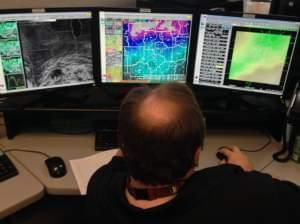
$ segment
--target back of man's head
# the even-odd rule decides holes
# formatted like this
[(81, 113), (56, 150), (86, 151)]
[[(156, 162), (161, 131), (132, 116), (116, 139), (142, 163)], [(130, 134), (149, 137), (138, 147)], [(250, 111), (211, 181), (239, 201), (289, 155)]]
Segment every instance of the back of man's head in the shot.
[(169, 83), (152, 89), (148, 87), (142, 87), (134, 89), (126, 96), (121, 106), (119, 121), (119, 138), (121, 149), (128, 163), (130, 175), (137, 180), (150, 185), (156, 185), (171, 184), (184, 177), (190, 169), (194, 168), (195, 153), (203, 144), (205, 128), (202, 114), (198, 104), (191, 90), (185, 84)]

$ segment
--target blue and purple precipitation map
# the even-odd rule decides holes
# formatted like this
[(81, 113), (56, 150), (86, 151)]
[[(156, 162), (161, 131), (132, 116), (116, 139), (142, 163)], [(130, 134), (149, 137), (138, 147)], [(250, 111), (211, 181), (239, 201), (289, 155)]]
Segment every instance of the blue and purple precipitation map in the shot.
[(106, 73), (108, 81), (115, 82), (141, 80), (151, 82), (165, 82), (174, 80), (179, 81), (184, 81), (185, 79), (190, 33), (191, 22), (189, 20), (161, 19), (107, 19), (105, 23), (106, 60)]

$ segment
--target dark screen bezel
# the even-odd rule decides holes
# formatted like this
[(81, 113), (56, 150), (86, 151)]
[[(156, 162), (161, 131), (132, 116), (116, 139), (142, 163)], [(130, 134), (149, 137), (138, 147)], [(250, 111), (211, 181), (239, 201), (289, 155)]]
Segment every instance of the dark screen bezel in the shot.
[[(276, 92), (273, 93), (269, 92), (264, 92), (252, 91), (248, 89), (243, 90), (239, 89), (233, 89), (227, 88), (220, 86), (221, 87), (203, 85), (199, 84), (194, 84), (195, 62), (191, 70), (191, 74), (192, 72), (191, 78), (189, 81), (192, 85), (195, 90), (203, 88), (204, 89), (209, 89), (219, 91), (224, 91), (224, 93), (244, 94), (253, 95), (269, 95), (277, 97), (285, 97), (287, 92), (287, 88), (286, 87), (290, 80), (291, 75), (291, 71), (295, 65), (295, 53), (296, 47), (299, 42), (299, 30), (298, 34), (295, 39), (296, 42), (294, 50), (288, 71), (286, 81), (281, 95)], [(198, 15), (198, 23), (200, 23), (200, 19), (202, 15), (208, 15), (225, 16), (245, 18), (263, 19), (278, 20), (287, 21), (300, 22), (300, 18), (296, 17), (277, 15), (252, 14), (247, 13), (235, 12), (218, 12), (206, 10), (199, 10)], [(194, 56), (196, 62), (196, 51), (198, 43), (199, 27), (198, 25), (197, 33), (197, 37), (194, 49), (195, 48), (193, 56)]]
[[(233, 32), (231, 36), (229, 51), (225, 74), (224, 85), (229, 86), (227, 85), (232, 85), (243, 88), (246, 86), (250, 87), (254, 87), (256, 89), (260, 89), (267, 90), (269, 89), (274, 90), (283, 91), (284, 86), (287, 75), (289, 64), (294, 46), (290, 43), (288, 48), (287, 57), (288, 63), (285, 63), (284, 66), (283, 70), (284, 74), (281, 76), (280, 83), (279, 85), (263, 84), (264, 83), (253, 82), (238, 80), (233, 80), (229, 78), (229, 76), (233, 53), (234, 49), (233, 48), (234, 41), (236, 37), (236, 33), (239, 31), (248, 31), (250, 30), (254, 32), (261, 33), (268, 33), (269, 29), (252, 28), (238, 27), (233, 27)], [(297, 34), (295, 32), (291, 31), (284, 31), (284, 33), (291, 36), (293, 41), (294, 40), (295, 40)], [(274, 30), (273, 29), (272, 33), (283, 33), (282, 31)]]
[[(187, 58), (186, 73), (187, 73), (184, 81), (181, 82), (186, 83), (188, 83), (189, 77), (191, 73), (190, 72), (191, 56), (192, 58), (191, 47), (194, 36), (193, 33), (195, 32), (196, 28), (194, 21), (196, 10), (192, 9), (163, 9), (155, 8), (151, 9), (131, 8), (98, 8), (97, 18), (95, 15), (95, 19), (96, 17), (99, 22), (99, 12), (101, 11), (114, 12), (126, 12), (149, 13), (155, 13), (178, 14), (191, 14), (192, 16), (192, 23), (190, 35), (190, 40)], [(98, 50), (97, 56), (99, 60), (99, 74), (97, 80), (99, 85), (109, 88), (116, 88), (121, 87), (130, 88), (138, 86), (145, 85), (155, 86), (160, 84), (161, 83), (143, 82), (138, 83), (124, 82), (102, 82), (101, 67), (101, 59), (100, 50)], [(99, 38), (100, 38), (100, 29), (99, 31), (100, 26), (98, 24), (97, 29), (97, 33)], [(100, 49), (100, 39), (99, 39), (97, 45), (98, 43), (98, 49)]]
[[(95, 35), (93, 25), (93, 9), (95, 8), (89, 7), (79, 7), (77, 8), (53, 8), (31, 9), (18, 9), (0, 10), (0, 15), (3, 14), (20, 14), (24, 13), (28, 14), (41, 13), (49, 13), (56, 12), (60, 13), (67, 12), (90, 12), (92, 13), (91, 20), (91, 30), (92, 40), (91, 38), (92, 44), (92, 59), (94, 56), (94, 52), (93, 39)], [(0, 96), (4, 96), (11, 97), (20, 95), (24, 95), (41, 94), (45, 93), (58, 91), (64, 89), (69, 90), (81, 88), (85, 88), (91, 86), (96, 86), (95, 73), (95, 64), (93, 60), (93, 81), (90, 83), (86, 83), (73, 85), (65, 86), (58, 86), (46, 88), (28, 89), (17, 91), (12, 92), (0, 93)]]

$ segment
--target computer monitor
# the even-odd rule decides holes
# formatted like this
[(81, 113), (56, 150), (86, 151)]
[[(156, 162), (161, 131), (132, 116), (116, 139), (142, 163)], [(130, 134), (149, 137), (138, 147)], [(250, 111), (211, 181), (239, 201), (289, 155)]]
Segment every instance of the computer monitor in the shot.
[(0, 94), (12, 93), (43, 89), (88, 84), (94, 83), (92, 55), (91, 27), (92, 13), (88, 11), (66, 11), (62, 12), (14, 13), (0, 13)]
[(293, 56), (299, 29), (300, 23), (296, 21), (288, 21), (281, 19), (272, 19), (267, 16), (263, 16), (263, 18), (258, 18), (254, 15), (247, 15), (241, 17), (226, 15), (220, 15), (202, 14), (200, 20), (193, 80), (193, 84), (197, 85), (258, 93), (282, 95), (286, 84)]
[(192, 14), (176, 13), (161, 13), (113, 11), (99, 11), (101, 70), (101, 79), (102, 83), (160, 83), (174, 81), (185, 82), (187, 73), (188, 59), (191, 33), (192, 19)]

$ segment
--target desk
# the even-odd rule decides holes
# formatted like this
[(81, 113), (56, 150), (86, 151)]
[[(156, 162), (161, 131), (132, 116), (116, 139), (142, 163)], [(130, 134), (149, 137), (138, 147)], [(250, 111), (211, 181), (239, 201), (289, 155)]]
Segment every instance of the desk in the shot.
[(44, 188), (42, 184), (35, 178), (17, 161), (11, 156), (9, 156), (12, 161), (15, 165), (19, 172), (20, 173), (16, 176), (0, 183), (0, 219), (1, 219), (9, 215), (14, 213), (19, 210), (41, 199), (44, 193)]
[[(72, 172), (68, 160), (87, 156), (97, 152), (94, 151), (94, 134), (76, 135), (67, 135), (52, 133), (27, 133), (18, 134), (13, 140), (9, 140), (5, 137), (0, 138), (1, 142), (6, 148), (16, 148), (42, 151), (52, 156), (61, 156), (65, 161), (67, 166), (68, 172), (65, 177), (56, 179), (50, 177), (44, 163), (45, 158), (42, 155), (22, 152), (11, 152), (11, 155), (31, 172), (45, 187), (47, 193), (55, 195), (78, 195), (79, 191)], [(244, 130), (219, 129), (217, 130), (208, 130), (204, 148), (200, 156), (200, 160), (198, 169), (217, 165), (218, 161), (215, 155), (218, 146), (235, 144), (242, 148), (250, 150), (254, 150), (265, 144), (268, 140), (267, 134), (260, 131), (243, 129)], [(274, 162), (263, 171), (269, 173), (273, 176), (292, 181), (300, 185), (300, 165), (292, 161), (282, 164)], [(273, 140), (263, 151), (252, 153), (247, 153), (256, 170), (260, 170), (272, 160), (272, 154), (280, 149), (281, 145)], [(18, 183), (21, 184), (28, 182), (21, 178)]]
[[(43, 155), (21, 152), (11, 152), (11, 154), (31, 172), (36, 177), (43, 183), (48, 194), (63, 195), (74, 195), (79, 194), (78, 188), (70, 168), (69, 160), (87, 156), (97, 152), (94, 151), (94, 134), (76, 135), (67, 135), (52, 133), (24, 133), (15, 137), (14, 140), (3, 139), (2, 143), (7, 148), (16, 148), (42, 151), (52, 156), (61, 156), (65, 161), (69, 172), (65, 177), (56, 179), (50, 177), (44, 163), (45, 157), (41, 156)], [(230, 145), (235, 144), (242, 148), (250, 150), (254, 150), (265, 144), (268, 140), (267, 134), (257, 130), (247, 130), (249, 129), (238, 130), (227, 129), (219, 130), (208, 130), (203, 151), (200, 156), (199, 169), (217, 165), (218, 161), (215, 155), (216, 149), (223, 145)], [(275, 161), (263, 171), (269, 173), (277, 177), (290, 180), (300, 185), (300, 165), (292, 161), (282, 164)], [(263, 151), (252, 153), (246, 153), (250, 159), (255, 169), (260, 170), (272, 160), (272, 154), (280, 149), (280, 144), (273, 140)]]
[[(215, 150), (219, 147), (223, 145), (236, 145), (242, 148), (249, 150), (254, 150), (259, 148), (268, 142), (268, 134), (260, 131), (243, 129), (244, 130), (231, 130), (226, 129), (222, 130), (208, 130), (207, 136), (205, 144), (205, 148), (201, 157), (200, 155), (199, 169), (212, 166), (219, 164), (215, 156)], [(288, 180), (300, 185), (300, 164), (290, 161), (286, 163), (281, 163), (274, 161), (262, 171), (282, 180)], [(248, 157), (253, 165), (254, 169), (259, 171), (272, 161), (272, 155), (281, 149), (281, 144), (272, 139), (271, 143), (263, 150), (259, 152), (244, 152)]]
[(96, 153), (94, 150), (94, 138), (93, 134), (79, 135), (68, 135), (49, 133), (26, 133), (16, 136), (13, 141), (5, 139), (3, 142), (6, 148), (28, 149), (43, 152), (51, 156), (61, 156), (65, 162), (68, 172), (63, 178), (54, 178), (50, 177), (44, 161), (46, 157), (42, 155), (38, 154), (23, 152), (9, 152), (14, 157), (32, 173), (37, 178), (42, 182), (45, 187), (46, 193), (54, 195), (79, 195), (79, 190), (70, 166), (69, 160), (84, 157)]

